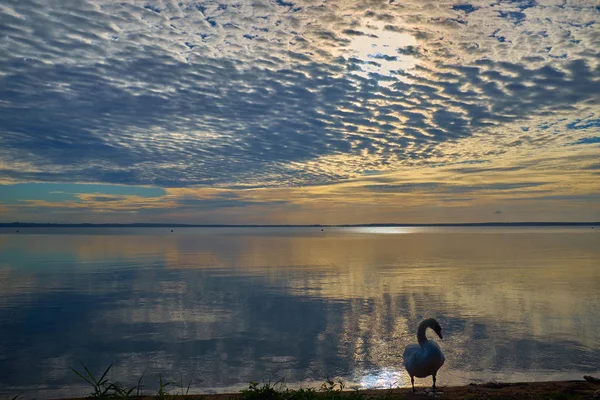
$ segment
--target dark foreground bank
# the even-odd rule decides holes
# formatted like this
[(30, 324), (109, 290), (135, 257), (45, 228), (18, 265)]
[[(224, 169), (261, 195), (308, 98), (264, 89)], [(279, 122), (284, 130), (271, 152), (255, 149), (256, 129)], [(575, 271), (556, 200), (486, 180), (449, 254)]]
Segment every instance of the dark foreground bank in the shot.
[[(124, 398), (143, 400), (256, 400), (264, 399), (277, 400), (345, 399), (346, 400), (391, 399), (413, 400), (431, 398), (450, 400), (491, 400), (500, 399), (515, 400), (519, 399), (544, 400), (569, 400), (600, 399), (600, 382), (574, 381), (527, 382), (521, 383), (490, 383), (438, 388), (437, 392), (433, 392), (428, 388), (419, 387), (414, 394), (409, 388), (393, 389), (353, 390), (340, 390), (339, 386), (318, 389), (306, 389), (292, 390), (270, 385), (259, 384), (239, 393), (219, 394), (185, 395), (180, 391), (160, 392), (153, 396), (137, 396), (133, 394)], [(68, 400), (83, 400), (83, 398)]]

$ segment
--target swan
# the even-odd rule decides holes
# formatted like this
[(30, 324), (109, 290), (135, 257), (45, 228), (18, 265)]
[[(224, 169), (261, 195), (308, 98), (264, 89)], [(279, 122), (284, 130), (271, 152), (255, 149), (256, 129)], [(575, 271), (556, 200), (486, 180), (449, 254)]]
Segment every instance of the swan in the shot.
[(439, 346), (434, 341), (428, 340), (425, 333), (427, 328), (431, 328), (442, 340), (441, 326), (433, 317), (422, 321), (418, 326), (417, 333), (418, 344), (411, 344), (406, 347), (403, 354), (404, 362), (404, 366), (411, 378), (412, 390), (415, 391), (414, 382), (414, 377), (423, 378), (431, 375), (433, 378), (433, 390), (436, 390), (436, 377), (437, 371), (444, 365), (445, 358)]

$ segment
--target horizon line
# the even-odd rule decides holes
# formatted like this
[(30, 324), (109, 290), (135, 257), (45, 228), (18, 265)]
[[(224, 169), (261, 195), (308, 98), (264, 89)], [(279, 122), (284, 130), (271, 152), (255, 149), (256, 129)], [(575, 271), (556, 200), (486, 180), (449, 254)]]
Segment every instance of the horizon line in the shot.
[(13, 227), (30, 227), (34, 228), (49, 227), (78, 227), (82, 228), (87, 227), (164, 227), (178, 227), (182, 228), (203, 227), (308, 227), (429, 227), (492, 226), (589, 226), (600, 225), (600, 221), (574, 222), (575, 221), (565, 222), (550, 221), (542, 222), (521, 221), (519, 222), (497, 222), (489, 221), (487, 222), (440, 223), (374, 223), (352, 224), (195, 224), (173, 223), (53, 223), (31, 222), (0, 222), (0, 228)]

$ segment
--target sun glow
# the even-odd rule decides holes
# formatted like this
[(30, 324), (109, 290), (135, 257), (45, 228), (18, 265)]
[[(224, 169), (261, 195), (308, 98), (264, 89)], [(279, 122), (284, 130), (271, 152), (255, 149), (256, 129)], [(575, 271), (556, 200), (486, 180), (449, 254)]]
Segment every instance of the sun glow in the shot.
[(415, 67), (416, 63), (416, 58), (412, 55), (417, 44), (416, 39), (409, 34), (385, 30), (381, 27), (373, 27), (360, 30), (365, 34), (354, 37), (348, 49), (349, 56), (356, 58), (362, 61), (361, 69), (362, 74), (377, 73), (383, 75), (390, 76), (399, 71), (406, 71)]

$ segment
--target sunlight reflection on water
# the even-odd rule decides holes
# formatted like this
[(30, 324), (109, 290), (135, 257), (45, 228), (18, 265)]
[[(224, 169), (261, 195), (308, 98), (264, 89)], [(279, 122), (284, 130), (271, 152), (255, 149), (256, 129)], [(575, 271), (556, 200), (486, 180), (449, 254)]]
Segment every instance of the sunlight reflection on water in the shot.
[(366, 371), (360, 380), (359, 387), (365, 389), (385, 389), (405, 386), (404, 377), (404, 373), (400, 371), (392, 369), (379, 369), (381, 370)]
[[(148, 389), (156, 387), (159, 374), (166, 380), (191, 382), (194, 393), (245, 388), (248, 382), (284, 381), (291, 386), (313, 383), (316, 388), (328, 377), (340, 377), (348, 384), (367, 388), (411, 385), (402, 365), (403, 346), (416, 342), (415, 329), (422, 317), (436, 316), (447, 335), (440, 344), (447, 360), (438, 376), (439, 386), (494, 380), (570, 379), (596, 373), (600, 364), (600, 267), (599, 230), (569, 229), (438, 229), (387, 227), (352, 228), (180, 229), (173, 233), (156, 230), (92, 230), (37, 234), (0, 234), (0, 396), (9, 388), (20, 388), (30, 397), (42, 398), (81, 395), (81, 381), (68, 369), (82, 361), (96, 374), (113, 363), (112, 375), (128, 385), (143, 375)], [(415, 384), (430, 387), (432, 379), (421, 379)]]
[(424, 228), (400, 227), (352, 227), (347, 230), (354, 233), (375, 234), (403, 234), (416, 232)]

